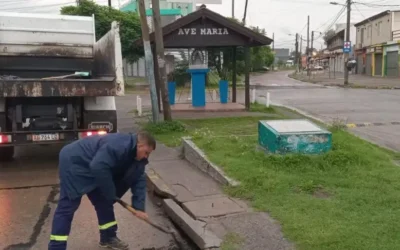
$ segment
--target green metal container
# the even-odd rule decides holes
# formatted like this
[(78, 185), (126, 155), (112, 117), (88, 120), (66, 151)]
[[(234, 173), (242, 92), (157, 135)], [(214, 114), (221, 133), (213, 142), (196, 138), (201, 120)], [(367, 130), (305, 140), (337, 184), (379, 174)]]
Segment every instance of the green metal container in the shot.
[(290, 153), (313, 154), (319, 154), (327, 152), (331, 149), (332, 141), (332, 136), (329, 131), (325, 130), (308, 120), (304, 119), (302, 120), (267, 120), (259, 121), (258, 128), (259, 144), (266, 152), (281, 154)]

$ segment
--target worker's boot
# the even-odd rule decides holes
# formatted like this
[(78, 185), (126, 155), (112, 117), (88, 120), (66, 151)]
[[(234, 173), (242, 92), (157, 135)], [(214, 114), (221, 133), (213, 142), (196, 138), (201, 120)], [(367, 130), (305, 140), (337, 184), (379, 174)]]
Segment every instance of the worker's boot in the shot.
[(122, 241), (117, 237), (112, 237), (105, 241), (105, 240), (102, 241), (101, 239), (100, 243), (100, 247), (108, 248), (116, 250), (128, 250), (129, 248), (128, 244)]

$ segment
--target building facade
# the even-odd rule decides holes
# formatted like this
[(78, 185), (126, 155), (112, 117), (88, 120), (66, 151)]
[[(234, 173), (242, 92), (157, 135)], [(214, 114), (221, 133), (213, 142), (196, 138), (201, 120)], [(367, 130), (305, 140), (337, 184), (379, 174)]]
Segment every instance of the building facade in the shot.
[(274, 64), (276, 65), (280, 62), (284, 63), (291, 58), (290, 55), (290, 49), (284, 48), (275, 48), (274, 51), (274, 56), (275, 54), (274, 60)]
[(400, 77), (399, 63), (400, 59), (399, 55), (400, 35), (400, 11), (385, 11), (366, 19), (356, 24), (357, 33), (355, 50), (356, 48), (357, 72), (359, 74), (364, 74), (369, 76), (394, 77)]
[[(327, 42), (327, 49), (329, 52), (329, 65), (330, 71), (344, 72), (345, 68), (345, 59), (343, 51), (344, 44), (347, 30), (346, 28), (346, 24), (336, 24), (335, 31), (335, 35), (330, 38)], [(352, 45), (356, 43), (356, 29), (353, 23), (350, 26), (350, 41)], [(354, 51), (352, 50), (349, 55), (349, 58), (352, 58), (354, 55)]]

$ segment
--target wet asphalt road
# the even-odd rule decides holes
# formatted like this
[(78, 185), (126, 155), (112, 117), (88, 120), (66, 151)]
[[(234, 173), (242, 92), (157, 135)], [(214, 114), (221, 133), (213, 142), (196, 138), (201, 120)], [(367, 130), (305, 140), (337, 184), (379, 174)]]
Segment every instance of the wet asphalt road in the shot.
[[(35, 147), (21, 147), (16, 149), (16, 160), (10, 163), (0, 163), (0, 249), (9, 250), (46, 250), (51, 228), (51, 224), (59, 193), (57, 168), (58, 162), (58, 152), (62, 146), (39, 146)], [(179, 249), (172, 237), (156, 230), (135, 218), (116, 203), (115, 210), (119, 228), (119, 237), (128, 243), (131, 249), (166, 249)], [(85, 196), (75, 215), (68, 244), (68, 249), (81, 250), (102, 249), (97, 246), (99, 238), (97, 218), (93, 207)], [(132, 131), (133, 127), (132, 119), (127, 112), (132, 109), (131, 104), (134, 99), (130, 96), (118, 98), (117, 102), (119, 122), (119, 130), (125, 132)], [(164, 215), (160, 208), (148, 198), (146, 207), (150, 218), (159, 223), (165, 225), (172, 226), (170, 222)], [(122, 198), (130, 204), (130, 191)]]
[[(392, 125), (386, 123), (395, 122), (400, 122), (400, 90), (351, 89), (335, 87), (324, 87), (314, 84), (297, 81), (287, 77), (288, 72), (276, 72), (276, 73), (257, 76), (252, 77), (252, 84), (258, 85), (257, 92), (257, 101), (261, 103), (265, 103), (265, 95), (266, 91), (270, 92), (271, 102), (296, 108), (322, 120), (329, 122), (354, 123), (382, 123), (385, 125), (353, 128), (348, 130), (359, 136), (380, 145), (396, 151), (400, 151), (400, 141), (397, 139), (400, 135), (400, 125)], [(375, 81), (379, 81), (378, 77)]]

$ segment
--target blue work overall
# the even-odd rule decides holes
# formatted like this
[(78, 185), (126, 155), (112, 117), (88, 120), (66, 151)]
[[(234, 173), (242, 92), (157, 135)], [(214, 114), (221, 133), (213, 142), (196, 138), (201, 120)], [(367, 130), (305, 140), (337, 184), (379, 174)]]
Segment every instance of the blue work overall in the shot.
[(148, 163), (147, 158), (140, 161), (135, 160), (136, 152), (136, 144), (137, 140), (136, 135), (128, 134), (111, 134), (100, 137), (86, 138), (67, 145), (61, 151), (59, 157), (60, 185), (60, 198), (54, 216), (50, 238), (49, 246), (49, 250), (65, 250), (67, 246), (67, 242), (70, 232), (74, 214), (80, 205), (83, 196), (86, 194), (94, 207), (97, 214), (100, 233), (100, 241), (104, 242), (116, 236), (117, 228), (114, 212), (115, 197), (121, 198), (130, 188), (132, 192), (132, 206), (139, 211), (145, 211), (146, 184), (145, 167)]
[[(70, 200), (63, 190), (61, 189), (59, 202), (54, 216), (51, 235), (50, 237), (49, 250), (65, 250), (67, 246), (67, 240), (70, 233), (72, 221), (76, 210), (77, 210), (81, 202), (81, 198)], [(98, 222), (100, 233), (100, 241), (106, 241), (110, 238), (116, 236), (117, 227), (117, 223), (115, 218), (113, 204), (106, 202), (99, 190), (96, 189), (87, 194), (88, 197), (95, 209), (98, 218)]]

